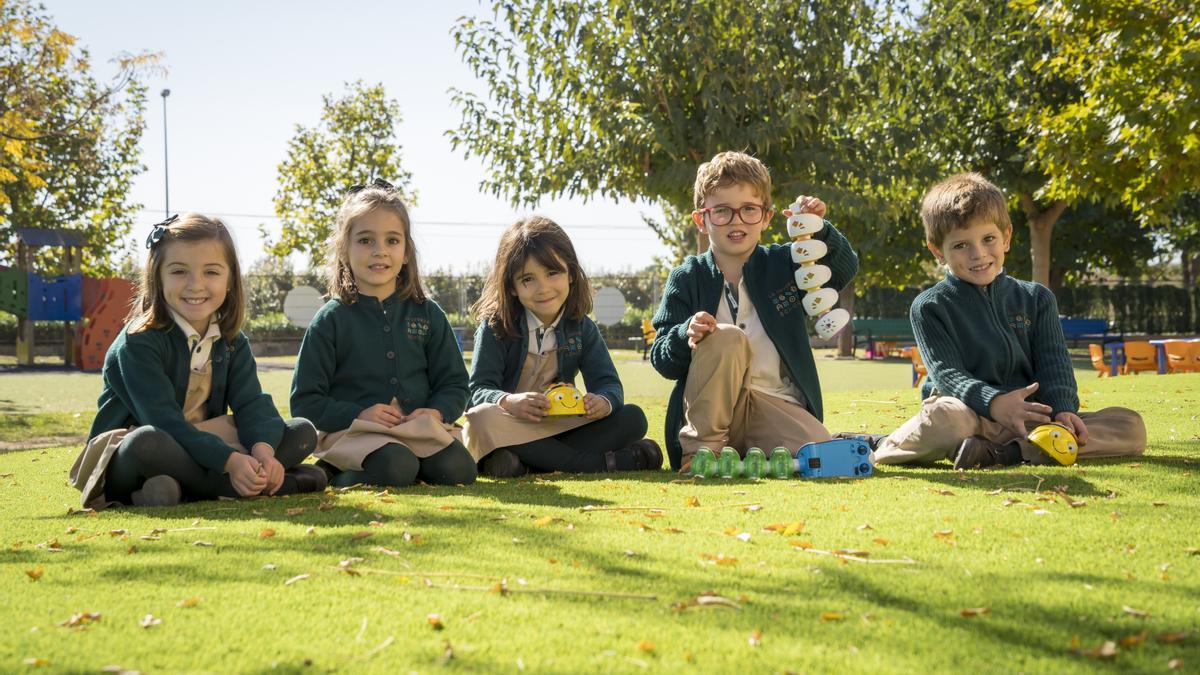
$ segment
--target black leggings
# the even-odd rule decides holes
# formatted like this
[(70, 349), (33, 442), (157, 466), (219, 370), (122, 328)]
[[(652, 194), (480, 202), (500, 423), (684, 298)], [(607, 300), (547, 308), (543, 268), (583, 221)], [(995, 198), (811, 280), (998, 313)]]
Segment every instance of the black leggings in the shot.
[[(614, 470), (623, 471), (638, 469), (636, 455), (628, 446), (644, 437), (647, 430), (647, 422), (644, 412), (636, 405), (626, 404), (609, 416), (554, 436), (504, 448), (514, 453), (525, 464), (535, 471), (562, 471), (576, 473), (588, 473)], [(614, 466), (610, 467), (606, 454), (611, 452)]]
[[(131, 493), (140, 489), (147, 479), (160, 475), (170, 476), (180, 483), (185, 501), (209, 500), (221, 497), (239, 497), (227, 473), (210, 470), (198, 464), (186, 450), (167, 433), (153, 426), (140, 426), (123, 439), (106, 470), (104, 491), (106, 498), (131, 505)], [(311, 422), (301, 417), (286, 421), (283, 437), (275, 451), (275, 457), (286, 470), (302, 462), (316, 447), (316, 431)], [(292, 494), (300, 492), (294, 477), (286, 475), (277, 495)]]
[(335, 487), (346, 487), (357, 484), (401, 487), (410, 485), (419, 477), (424, 483), (441, 485), (470, 484), (476, 480), (476, 465), (469, 452), (462, 443), (455, 441), (445, 448), (426, 458), (417, 458), (407, 446), (397, 443), (389, 443), (370, 453), (363, 461), (363, 469), (339, 471), (330, 464), (322, 462), (322, 466), (334, 474), (330, 482)]

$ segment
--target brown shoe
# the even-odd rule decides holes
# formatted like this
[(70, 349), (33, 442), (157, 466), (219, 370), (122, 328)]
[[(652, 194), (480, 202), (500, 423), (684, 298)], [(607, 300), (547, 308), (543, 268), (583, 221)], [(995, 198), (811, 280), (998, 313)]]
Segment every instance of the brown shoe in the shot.
[(489, 453), (480, 463), (480, 474), (496, 478), (507, 478), (524, 476), (530, 472), (529, 467), (523, 463), (515, 453), (504, 448), (500, 448)]
[(635, 464), (638, 470), (661, 470), (663, 463), (663, 455), (660, 447), (653, 439), (645, 438), (631, 444), (629, 448), (634, 452)]
[(1021, 461), (1019, 447), (1014, 443), (1003, 445), (991, 441), (981, 435), (974, 435), (963, 440), (956, 452), (954, 458), (954, 468), (959, 470), (982, 468), (987, 468), (1017, 464)]

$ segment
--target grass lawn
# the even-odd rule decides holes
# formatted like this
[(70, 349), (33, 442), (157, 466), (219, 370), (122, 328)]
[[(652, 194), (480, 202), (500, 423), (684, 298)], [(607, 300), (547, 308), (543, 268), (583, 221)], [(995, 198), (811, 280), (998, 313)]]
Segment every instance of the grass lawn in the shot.
[[(485, 479), (468, 488), (429, 487), (192, 504), (170, 509), (112, 509), (98, 514), (69, 512), (79, 499), (65, 478), (78, 446), (0, 450), (0, 671), (97, 671), (110, 664), (137, 671), (495, 671), (905, 672), (1157, 672), (1200, 667), (1200, 495), (1193, 472), (1200, 468), (1200, 375), (1122, 377), (1100, 380), (1080, 370), (1081, 397), (1087, 410), (1120, 403), (1144, 413), (1151, 440), (1146, 457), (1063, 468), (1041, 467), (959, 474), (948, 468), (881, 468), (874, 478), (855, 481), (690, 481), (666, 472), (583, 477), (559, 475), (500, 481)], [(99, 387), (97, 375), (0, 373), (0, 441), (85, 433)], [(887, 431), (918, 408), (905, 362), (819, 361), (831, 430)], [(660, 442), (669, 386), (632, 352), (616, 356), (630, 400), (645, 408)], [(284, 369), (263, 372), (264, 386), (284, 405), (291, 372)]]

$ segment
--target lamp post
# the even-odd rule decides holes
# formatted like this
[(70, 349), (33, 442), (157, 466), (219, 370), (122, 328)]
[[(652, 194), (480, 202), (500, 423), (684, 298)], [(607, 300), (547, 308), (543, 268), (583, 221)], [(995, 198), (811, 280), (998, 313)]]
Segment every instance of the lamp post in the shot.
[(169, 198), (169, 169), (167, 143), (167, 97), (171, 94), (170, 89), (165, 88), (161, 91), (161, 95), (163, 102), (164, 138), (164, 178), (165, 202), (164, 217), (170, 217)]

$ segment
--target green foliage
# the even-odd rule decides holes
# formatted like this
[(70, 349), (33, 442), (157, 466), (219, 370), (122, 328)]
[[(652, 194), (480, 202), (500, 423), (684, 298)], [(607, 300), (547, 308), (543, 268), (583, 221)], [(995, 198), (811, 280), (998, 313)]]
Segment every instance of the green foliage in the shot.
[(385, 179), (399, 190), (410, 208), (416, 201), (416, 194), (408, 188), (412, 175), (402, 168), (401, 149), (396, 139), (396, 128), (402, 120), (398, 102), (387, 97), (382, 84), (366, 85), (361, 80), (347, 85), (342, 97), (324, 96), (320, 123), (314, 127), (296, 126), (296, 133), (288, 143), (287, 156), (278, 167), (279, 187), (274, 200), (275, 211), (281, 220), (282, 232), (279, 240), (273, 241), (261, 227), (267, 252), (280, 258), (295, 252), (305, 253), (313, 267), (321, 267), (325, 261), (325, 245), (346, 189), (355, 184), (366, 184), (377, 178)]
[[(831, 204), (831, 218), (853, 238), (911, 241), (910, 219), (882, 206), (891, 192), (875, 157), (852, 125), (863, 109), (875, 105), (871, 95), (877, 76), (877, 37), (890, 18), (889, 5), (857, 0), (818, 2), (807, 0), (643, 3), (633, 0), (570, 2), (522, 0), (494, 3), (492, 18), (463, 17), (452, 31), (464, 60), (484, 85), (486, 94), (454, 90), (462, 121), (449, 135), (455, 147), (482, 158), (491, 169), (481, 188), (529, 205), (544, 196), (592, 196), (649, 200), (664, 209), (665, 220), (648, 222), (678, 258), (696, 251), (696, 232), (688, 216), (693, 207), (691, 188), (698, 165), (721, 150), (743, 149), (765, 162), (774, 175), (776, 208), (781, 209), (800, 193), (817, 194)], [(898, 248), (878, 246), (871, 249), (887, 260)]]
[[(138, 78), (156, 69), (157, 54), (121, 55), (116, 59), (120, 71), (111, 83), (101, 83), (92, 76), (88, 52), (75, 47), (75, 38), (56, 29), (42, 7), (21, 0), (0, 3), (0, 171), (0, 254), (12, 259), (15, 249), (14, 227), (70, 228), (82, 231), (86, 239), (83, 267), (86, 273), (105, 277), (115, 269), (112, 261), (140, 206), (127, 200), (134, 177), (143, 171), (137, 147), (144, 127), (145, 89)], [(45, 264), (57, 257), (56, 252), (44, 251)]]
[(1195, 188), (1200, 169), (1200, 16), (1194, 3), (1186, 0), (1055, 0), (1048, 2), (1017, 0), (1016, 4), (1032, 17), (1053, 47), (1035, 65), (1040, 72), (1070, 82), (1082, 95), (1063, 106), (1037, 111), (1036, 122), (1040, 132), (1031, 142), (1050, 177), (1045, 191), (1048, 197), (1071, 200), (1086, 198), (1126, 206), (1143, 222), (1166, 221), (1177, 198)]

